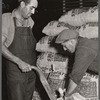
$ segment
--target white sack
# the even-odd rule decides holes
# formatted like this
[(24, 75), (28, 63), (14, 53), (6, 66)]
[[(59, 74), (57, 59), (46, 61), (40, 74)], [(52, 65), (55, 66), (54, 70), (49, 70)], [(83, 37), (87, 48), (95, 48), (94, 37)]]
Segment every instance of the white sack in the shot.
[(58, 21), (51, 21), (43, 28), (42, 32), (47, 35), (51, 36), (55, 36), (59, 34), (59, 33), (65, 29), (71, 29), (75, 30), (79, 28), (80, 27), (74, 26), (72, 26), (66, 23)]
[(57, 53), (66, 54), (66, 51), (64, 51), (62, 46), (55, 43), (55, 37), (53, 36), (46, 36), (42, 37), (36, 45), (36, 50), (39, 52), (48, 52)]
[(76, 89), (74, 94), (72, 94), (72, 96), (74, 99), (75, 100), (99, 100), (98, 95), (98, 91), (99, 87), (98, 84), (98, 80), (99, 76), (97, 75), (92, 75), (88, 73), (85, 74), (87, 75), (84, 75), (81, 81), (81, 82)]
[(98, 38), (98, 34), (99, 36), (98, 31), (98, 22), (92, 22), (82, 25), (78, 32), (79, 32), (79, 36), (84, 37), (89, 39), (92, 38)]
[(67, 73), (68, 64), (68, 60), (67, 56), (61, 55), (62, 54), (48, 53), (40, 53), (42, 54), (38, 56), (37, 63), (37, 67), (39, 65), (44, 74), (48, 81), (48, 83), (49, 83), (51, 88), (54, 93), (55, 93), (55, 90), (56, 92), (59, 88), (63, 88), (65, 83), (65, 80), (64, 79)]
[(86, 23), (91, 22), (98, 22), (98, 7), (97, 6), (93, 7), (89, 7), (91, 8), (85, 7), (77, 9), (73, 9), (69, 11), (63, 15), (59, 18), (59, 21), (62, 22), (69, 24), (73, 26), (80, 26)]

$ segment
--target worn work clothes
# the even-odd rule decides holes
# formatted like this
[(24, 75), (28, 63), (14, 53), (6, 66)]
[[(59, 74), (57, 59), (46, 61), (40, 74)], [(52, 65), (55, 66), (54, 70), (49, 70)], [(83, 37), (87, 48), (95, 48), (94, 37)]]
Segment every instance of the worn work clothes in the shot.
[(78, 43), (76, 49), (75, 55), (75, 59), (71, 74), (69, 75), (72, 80), (77, 84), (79, 84), (82, 78), (85, 74), (88, 68), (90, 70), (98, 73), (98, 39), (90, 39), (79, 37)]
[[(7, 66), (6, 65), (7, 69), (7, 82), (8, 96), (8, 100), (32, 100), (32, 98), (35, 86), (35, 82), (36, 76), (34, 72), (35, 71), (32, 71), (25, 73), (21, 71), (18, 67), (18, 65), (10, 61), (8, 61), (6, 62)], [(14, 18), (15, 26), (15, 33), (14, 38), (12, 44), (8, 47), (9, 51), (11, 51), (14, 55), (18, 57), (22, 60), (30, 64), (31, 65), (36, 65), (36, 55), (35, 51), (36, 41), (34, 37), (31, 29), (29, 28), (31, 27), (17, 27), (16, 25), (16, 21)]]
[[(14, 37), (15, 29), (13, 18), (16, 17), (15, 12), (15, 11), (14, 9), (12, 13), (4, 13), (2, 16), (2, 36), (6, 37), (7, 39), (5, 43), (5, 44), (8, 48), (12, 42)], [(27, 20), (28, 22), (26, 27), (31, 27), (32, 28), (34, 24), (34, 22), (31, 17)]]

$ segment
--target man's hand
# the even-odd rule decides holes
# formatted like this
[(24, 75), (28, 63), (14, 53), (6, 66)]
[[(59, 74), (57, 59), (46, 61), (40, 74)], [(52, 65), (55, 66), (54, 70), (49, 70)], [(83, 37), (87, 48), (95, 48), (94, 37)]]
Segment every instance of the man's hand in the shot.
[(17, 63), (19, 67), (22, 71), (23, 72), (28, 72), (32, 70), (31, 65), (28, 64), (28, 63), (21, 61), (20, 61)]

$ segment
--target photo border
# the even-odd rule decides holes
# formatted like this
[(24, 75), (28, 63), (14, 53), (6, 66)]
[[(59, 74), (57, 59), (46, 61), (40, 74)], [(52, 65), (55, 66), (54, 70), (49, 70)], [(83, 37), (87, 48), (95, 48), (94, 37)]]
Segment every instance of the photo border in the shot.
[(0, 96), (0, 100), (2, 100), (2, 66), (1, 65), (2, 65), (1, 52), (1, 32), (2, 26), (1, 28), (2, 23), (1, 25), (2, 21), (2, 16), (1, 18), (2, 12), (2, 0), (0, 0)]

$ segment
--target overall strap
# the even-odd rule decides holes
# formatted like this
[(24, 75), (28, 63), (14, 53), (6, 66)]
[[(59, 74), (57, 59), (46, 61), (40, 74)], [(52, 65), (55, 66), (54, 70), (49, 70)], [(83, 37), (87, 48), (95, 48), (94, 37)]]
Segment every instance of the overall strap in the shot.
[(16, 22), (16, 18), (15, 17), (13, 18), (14, 22), (14, 26), (17, 27)]

